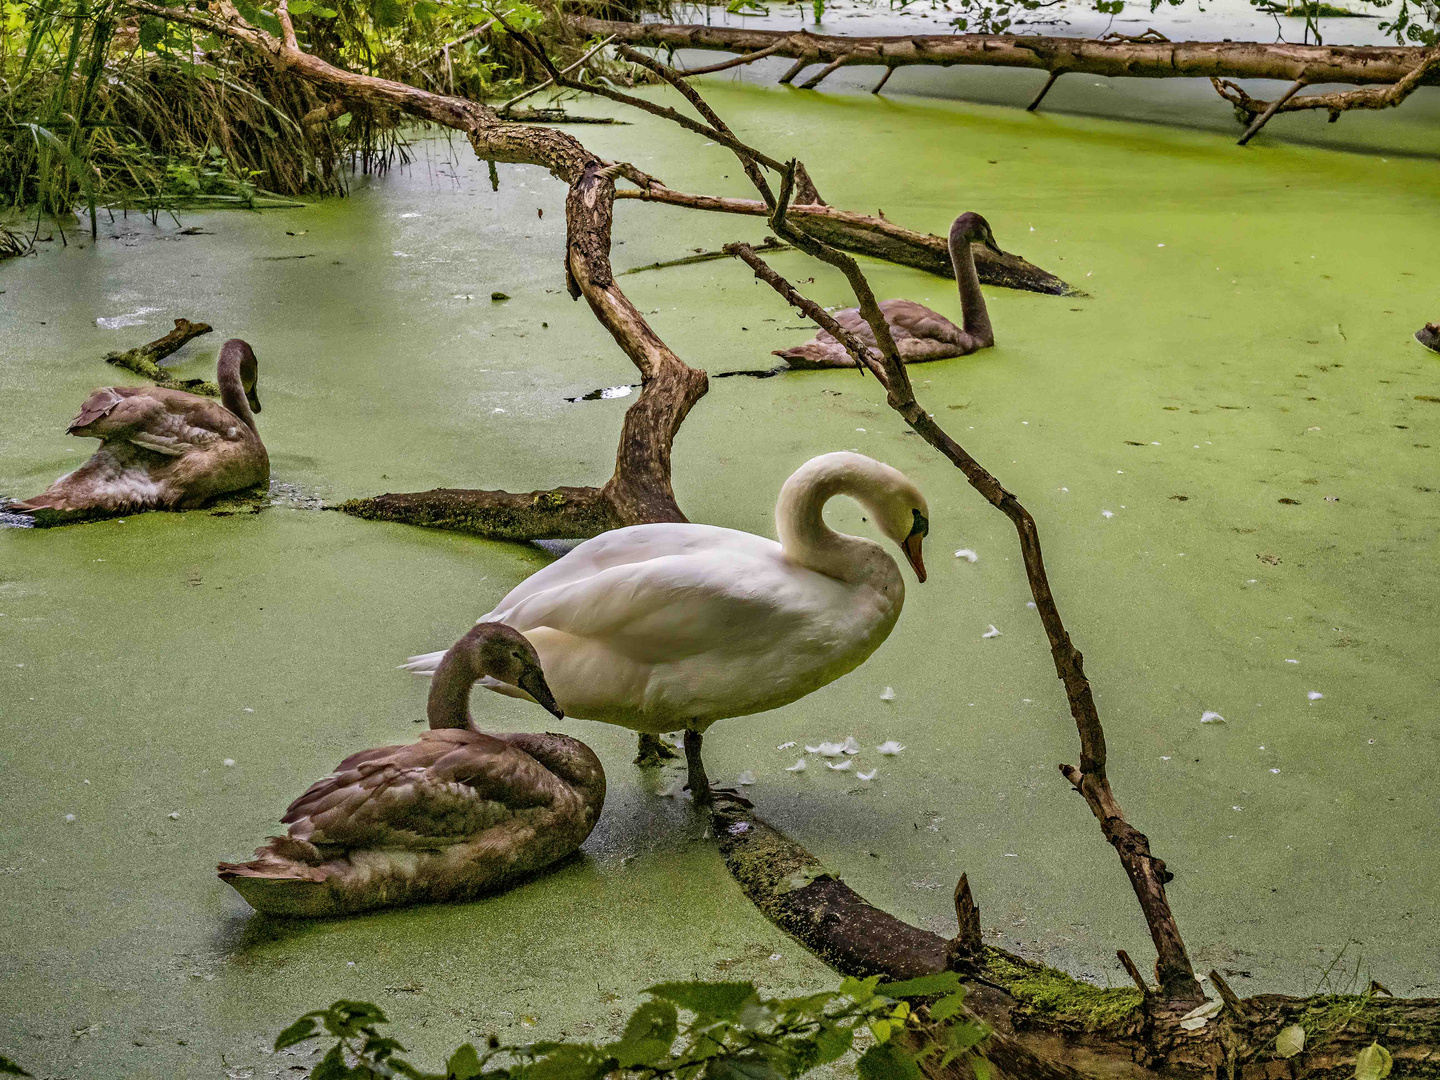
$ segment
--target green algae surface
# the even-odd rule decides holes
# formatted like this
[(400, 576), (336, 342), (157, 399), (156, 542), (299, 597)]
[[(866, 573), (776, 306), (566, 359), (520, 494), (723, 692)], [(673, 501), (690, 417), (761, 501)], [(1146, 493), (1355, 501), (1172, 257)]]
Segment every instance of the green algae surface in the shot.
[[(415, 167), (306, 210), (187, 217), (203, 234), (117, 217), (98, 246), (85, 239), (0, 268), (0, 493), (32, 494), (90, 451), (62, 429), (90, 387), (122, 379), (100, 357), (160, 335), (182, 315), (217, 327), (168, 362), (178, 377), (205, 376), (224, 337), (245, 336), (260, 356), (261, 425), (277, 482), (273, 506), (256, 514), (152, 514), (58, 530), (0, 530), (0, 749), (3, 1050), (39, 1075), (283, 1076), (307, 1058), (267, 1053), (273, 1034), (302, 1011), (340, 996), (379, 1000), (422, 1060), (466, 1038), (606, 1035), (656, 980), (748, 977), (773, 990), (825, 987), (832, 976), (749, 907), (683, 802), (674, 770), (642, 776), (629, 732), (566, 720), (605, 761), (611, 789), (601, 824), (578, 858), (500, 898), (299, 926), (264, 923), (212, 875), (215, 861), (247, 856), (293, 797), (350, 751), (412, 737), (425, 686), (393, 668), (409, 654), (446, 645), (547, 556), (542, 551), (320, 512), (319, 502), (445, 485), (529, 489), (604, 480), (627, 398), (566, 401), (635, 374), (563, 281), (563, 188), (539, 168), (501, 166), (498, 193), (462, 143), (423, 142)], [(830, 97), (713, 83), (712, 103), (769, 152), (803, 157), (828, 200), (940, 233), (959, 210), (984, 212), (1002, 244), (1087, 290), (1084, 300), (988, 290), (998, 345), (978, 355), (911, 369), (924, 404), (1035, 513), (1058, 599), (1097, 693), (1117, 796), (1176, 876), (1170, 896), (1199, 970), (1218, 967), (1238, 991), (1309, 992), (1341, 948), (1397, 993), (1422, 992), (1438, 966), (1434, 900), (1436, 625), (1440, 362), (1409, 337), (1436, 316), (1431, 270), (1440, 237), (1435, 162), (1265, 144), (1238, 151), (1226, 135), (926, 101)], [(906, 470), (930, 499), (930, 582), (914, 585), (892, 639), (859, 671), (782, 711), (716, 725), (705, 745), (714, 778), (754, 772), (757, 807), (878, 906), (949, 935), (954, 880), (968, 871), (988, 940), (1110, 987), (1128, 987), (1116, 948), (1147, 964), (1146, 929), (1112, 851), (1055, 768), (1078, 751), (1008, 524), (886, 409), (873, 381), (848, 371), (716, 380), (677, 437), (675, 490), (691, 519), (770, 533), (774, 493), (790, 470), (815, 453), (855, 447)], [(713, 372), (758, 368), (811, 331), (740, 266), (719, 261), (620, 279), (678, 355)], [(629, 115), (630, 127), (576, 129), (586, 144), (689, 190), (746, 194), (733, 158), (651, 118)], [(615, 231), (617, 271), (763, 233), (761, 223), (621, 202)], [(959, 318), (952, 285), (878, 263), (867, 267), (879, 295), (913, 297)], [(826, 306), (849, 302), (840, 277), (789, 252), (772, 261)], [(477, 698), (481, 723), (511, 730), (555, 723), (514, 701)], [(854, 770), (833, 773), (803, 747), (852, 734), (864, 745)], [(857, 507), (832, 512), (836, 525), (866, 532)]]

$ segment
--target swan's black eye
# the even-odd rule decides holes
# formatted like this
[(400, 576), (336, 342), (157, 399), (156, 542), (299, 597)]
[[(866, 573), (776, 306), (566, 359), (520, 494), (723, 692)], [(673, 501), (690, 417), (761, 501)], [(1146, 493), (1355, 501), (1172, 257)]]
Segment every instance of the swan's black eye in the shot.
[(522, 659), (521, 654), (517, 651), (512, 651), (512, 657), (518, 660)]
[(910, 535), (918, 535), (922, 537), (928, 535), (929, 527), (928, 519), (921, 513), (919, 509), (912, 509), (913, 519), (913, 525)]

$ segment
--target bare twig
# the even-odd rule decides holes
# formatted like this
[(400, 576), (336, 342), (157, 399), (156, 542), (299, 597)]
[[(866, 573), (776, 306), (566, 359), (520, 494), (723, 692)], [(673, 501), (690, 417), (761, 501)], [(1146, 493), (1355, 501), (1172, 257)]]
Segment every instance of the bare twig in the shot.
[(1250, 120), (1250, 126), (1240, 140), (1242, 146), (1277, 113), (1306, 110), (1328, 110), (1332, 123), (1344, 112), (1353, 109), (1379, 110), (1398, 106), (1418, 87), (1432, 81), (1440, 69), (1440, 46), (1422, 52), (1416, 63), (1396, 81), (1386, 86), (1368, 86), (1358, 89), (1300, 96), (1297, 92), (1307, 83), (1333, 81), (1304, 69), (1280, 98), (1270, 102), (1252, 98), (1237, 83), (1211, 76), (1211, 81), (1218, 94), (1231, 103), (1242, 117)]
[(418, 62), (422, 65), (432, 62), (443, 55), (447, 55), (449, 50), (482, 35), (497, 24), (493, 18), (473, 27), (456, 38), (446, 43)]
[(871, 91), (872, 94), (879, 94), (894, 73), (895, 69), (893, 66), (887, 66), (885, 72), (877, 84)]
[(1245, 146), (1250, 140), (1275, 114), (1281, 108), (1304, 87), (1306, 81), (1303, 75), (1293, 83), (1280, 97), (1276, 99), (1257, 117), (1253, 121), (1237, 141), (1237, 145)]
[(801, 89), (815, 89), (822, 81), (836, 70), (850, 61), (850, 57), (841, 57), (831, 62), (815, 75), (802, 84)]
[(785, 41), (780, 41), (768, 47), (736, 57), (720, 63), (699, 68), (677, 69), (677, 74), (683, 78), (687, 78), (702, 75), (711, 74), (749, 64), (774, 54), (785, 47)]
[[(545, 81), (515, 96), (498, 107), (498, 112), (505, 115), (516, 104), (553, 85), (553, 79), (546, 79)], [(567, 74), (586, 63), (593, 56), (612, 42), (616, 36), (612, 34), (590, 49), (580, 58), (572, 64), (561, 70), (561, 74)]]
[[(648, 271), (690, 265), (733, 257), (732, 253), (725, 250), (700, 252), (689, 256), (638, 266), (621, 272), (621, 277)], [(776, 252), (790, 250), (790, 246), (776, 241), (773, 237), (767, 237), (765, 241), (755, 249), (759, 251)]]
[(1149, 998), (1151, 992), (1139, 970), (1125, 950), (1117, 950), (1117, 957), (1143, 996)]
[(1034, 112), (1038, 107), (1061, 75), (1065, 73), (1063, 69), (1056, 69), (1051, 72), (1045, 84), (1026, 108), (1026, 111)]

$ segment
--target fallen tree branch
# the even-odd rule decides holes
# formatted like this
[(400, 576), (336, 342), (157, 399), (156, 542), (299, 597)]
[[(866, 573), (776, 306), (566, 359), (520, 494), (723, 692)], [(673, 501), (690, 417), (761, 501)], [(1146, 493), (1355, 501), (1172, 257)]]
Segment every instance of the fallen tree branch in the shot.
[[(954, 273), (945, 239), (931, 234), (917, 232), (883, 219), (821, 204), (791, 205), (789, 215), (811, 235), (834, 247), (856, 254), (910, 267), (953, 280)], [(1014, 254), (998, 255), (983, 245), (971, 245), (981, 283), (1053, 295), (1084, 295), (1074, 286)], [(657, 181), (637, 188), (620, 188), (615, 192), (618, 199), (636, 199), (693, 209), (750, 216), (766, 216), (769, 210), (760, 200), (692, 194), (669, 189)]]
[(164, 336), (139, 347), (123, 352), (112, 352), (104, 358), (106, 362), (122, 367), (152, 381), (158, 386), (213, 397), (220, 396), (217, 385), (201, 379), (176, 380), (166, 371), (158, 366), (158, 362), (177, 351), (193, 339), (212, 332), (213, 328), (208, 324), (189, 321), (183, 318), (174, 320), (174, 328)]
[[(725, 865), (747, 896), (774, 923), (842, 974), (904, 979), (946, 970), (960, 971), (968, 983), (967, 1007), (994, 1030), (984, 1050), (1000, 1074), (1018, 1080), (1192, 1078), (1251, 1080), (1352, 1080), (1357, 1054), (1378, 1040), (1395, 1056), (1394, 1077), (1433, 1077), (1440, 1073), (1440, 998), (1395, 999), (1372, 988), (1360, 994), (1322, 994), (1307, 998), (1267, 994), (1241, 999), (1220, 979), (1215, 985), (1225, 1007), (1198, 1030), (1180, 1028), (1183, 1007), (1151, 1002), (1138, 989), (1103, 989), (990, 945), (968, 955), (955, 948), (979, 917), (961, 909), (955, 940), (915, 927), (871, 905), (804, 848), (751, 812), (725, 806), (714, 811), (713, 828)], [(1276, 1048), (1276, 1034), (1290, 1025), (1301, 1025), (1307, 1036), (1303, 1053), (1285, 1059)]]
[(1341, 113), (1353, 109), (1379, 110), (1398, 106), (1420, 86), (1432, 83), (1440, 76), (1440, 47), (1423, 51), (1414, 67), (1389, 86), (1371, 86), (1349, 91), (1340, 91), (1300, 96), (1297, 92), (1308, 84), (1325, 81), (1302, 72), (1282, 96), (1269, 102), (1253, 98), (1234, 82), (1212, 76), (1211, 81), (1218, 94), (1233, 105), (1239, 118), (1249, 126), (1239, 141), (1242, 146), (1277, 113), (1317, 109), (1330, 111), (1330, 122), (1337, 121)]
[[(1247, 42), (1100, 41), (1084, 38), (975, 34), (848, 37), (725, 26), (617, 22), (576, 16), (573, 24), (588, 34), (610, 34), (633, 46), (714, 50), (746, 54), (772, 48), (770, 55), (796, 59), (796, 65), (780, 81), (787, 82), (809, 65), (836, 63), (897, 67), (913, 65), (981, 65), (1083, 73), (1115, 77), (1220, 77), (1293, 81), (1307, 72), (1311, 83), (1396, 84), (1426, 61), (1427, 48), (1416, 46), (1332, 46)], [(1430, 67), (1418, 77), (1419, 85), (1440, 85), (1440, 72)]]

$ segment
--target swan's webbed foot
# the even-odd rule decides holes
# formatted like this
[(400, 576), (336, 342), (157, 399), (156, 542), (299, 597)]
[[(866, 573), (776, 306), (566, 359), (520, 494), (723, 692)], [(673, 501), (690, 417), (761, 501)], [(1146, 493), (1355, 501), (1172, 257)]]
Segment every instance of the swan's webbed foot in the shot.
[(637, 755), (633, 763), (642, 767), (653, 767), (661, 765), (664, 761), (676, 758), (678, 754), (657, 735), (641, 732), (638, 737)]
[(734, 804), (744, 809), (753, 809), (754, 805), (752, 801), (747, 798), (737, 789), (712, 787), (710, 790), (712, 803), (721, 802), (726, 802)]

